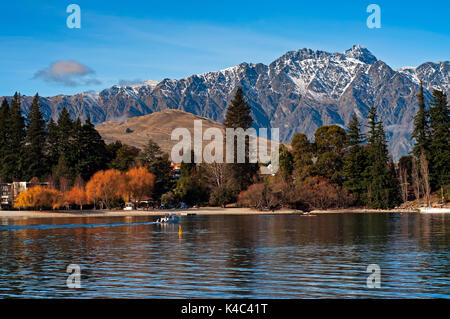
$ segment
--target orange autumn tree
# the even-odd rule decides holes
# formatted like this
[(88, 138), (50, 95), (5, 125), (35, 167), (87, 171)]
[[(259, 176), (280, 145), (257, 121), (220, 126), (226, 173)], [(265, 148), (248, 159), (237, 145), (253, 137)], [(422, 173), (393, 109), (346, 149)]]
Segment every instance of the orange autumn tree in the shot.
[(65, 194), (65, 200), (70, 204), (75, 204), (79, 206), (81, 211), (83, 209), (83, 205), (87, 204), (89, 202), (87, 194), (84, 188), (80, 186), (74, 186), (70, 191)]
[(87, 198), (89, 203), (93, 203), (94, 205), (94, 209), (96, 208), (96, 204), (100, 201), (100, 193), (99, 193), (101, 178), (102, 180), (101, 175), (103, 175), (103, 171), (99, 171), (93, 175), (88, 183), (86, 185), (86, 189), (85, 187)]
[(129, 198), (134, 198), (135, 203), (141, 201), (144, 196), (150, 196), (153, 190), (155, 182), (155, 176), (151, 173), (144, 167), (136, 167), (132, 168), (125, 174), (126, 180), (125, 190)]
[(21, 191), (14, 203), (14, 207), (19, 208), (29, 207), (36, 208), (51, 208), (56, 209), (62, 206), (62, 202), (63, 195), (60, 191), (53, 189), (49, 189), (38, 185), (31, 188), (27, 190)]
[(112, 201), (116, 199), (121, 198), (125, 193), (125, 179), (124, 175), (119, 171), (115, 169), (112, 169), (104, 171), (100, 171), (94, 174), (86, 186), (87, 194), (89, 201), (96, 203), (96, 202), (100, 201), (105, 204), (108, 209), (110, 209)]
[(34, 197), (34, 192), (31, 191), (31, 189), (27, 189), (29, 190), (24, 190), (20, 192), (16, 199), (14, 203), (14, 207), (17, 208), (23, 208), (30, 207), (34, 207), (35, 201)]

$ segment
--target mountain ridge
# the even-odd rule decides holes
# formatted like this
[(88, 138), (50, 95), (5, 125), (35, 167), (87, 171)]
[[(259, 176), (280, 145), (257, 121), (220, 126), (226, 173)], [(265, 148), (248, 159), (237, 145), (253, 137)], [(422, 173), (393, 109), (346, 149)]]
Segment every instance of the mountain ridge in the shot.
[[(417, 109), (416, 97), (418, 93), (420, 80), (424, 83), (426, 98), (430, 98), (432, 89), (440, 89), (450, 94), (450, 62), (426, 62), (416, 67), (406, 67), (395, 70), (381, 60), (377, 59), (368, 49), (357, 45), (341, 53), (331, 53), (319, 50), (303, 49), (288, 52), (267, 65), (260, 63), (244, 63), (222, 70), (193, 75), (182, 79), (165, 79), (157, 83), (153, 81), (146, 81), (146, 83), (112, 87), (98, 92), (87, 92), (74, 95), (59, 95), (52, 97), (41, 98), (42, 111), (46, 119), (52, 117), (56, 119), (63, 107), (68, 108), (70, 114), (83, 120), (89, 117), (96, 124), (107, 121), (118, 120), (149, 114), (167, 109), (177, 109), (217, 121), (222, 122), (226, 111), (226, 107), (238, 87), (242, 87), (252, 111), (255, 127), (279, 127), (281, 142), (290, 141), (295, 133), (306, 133), (311, 139), (318, 126), (334, 124), (345, 126), (354, 111), (364, 124), (370, 105), (375, 105), (385, 125), (390, 149), (395, 159), (408, 153), (412, 145), (410, 138), (413, 126), (413, 117)], [(24, 97), (23, 111), (26, 112), (32, 97)]]

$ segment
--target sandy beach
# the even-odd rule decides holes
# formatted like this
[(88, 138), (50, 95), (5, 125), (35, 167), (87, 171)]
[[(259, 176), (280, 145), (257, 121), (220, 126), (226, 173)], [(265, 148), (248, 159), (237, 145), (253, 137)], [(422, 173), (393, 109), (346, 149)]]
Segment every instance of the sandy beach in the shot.
[[(191, 213), (199, 215), (270, 215), (293, 214), (300, 214), (303, 212), (290, 209), (285, 209), (273, 211), (261, 211), (248, 208), (228, 208), (207, 207), (195, 209), (195, 208), (180, 210), (153, 210), (149, 211), (135, 210), (131, 211), (117, 210), (86, 210), (82, 211), (74, 210), (46, 211), (0, 211), (0, 218), (57, 218), (80, 217), (116, 217), (139, 216), (161, 216), (170, 213), (182, 214), (183, 213)], [(333, 210), (315, 210), (310, 212), (311, 214), (361, 213), (415, 213), (418, 211), (405, 209), (384, 210), (364, 209), (337, 209)]]

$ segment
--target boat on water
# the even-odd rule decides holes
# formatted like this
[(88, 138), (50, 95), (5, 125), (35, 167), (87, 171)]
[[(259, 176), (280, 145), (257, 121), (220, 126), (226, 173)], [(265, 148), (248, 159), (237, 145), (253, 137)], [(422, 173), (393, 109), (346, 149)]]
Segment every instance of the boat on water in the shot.
[(314, 217), (317, 215), (312, 214), (309, 212), (304, 212), (300, 214), (301, 216), (308, 217)]
[(194, 216), (198, 214), (194, 213), (182, 212), (181, 215), (182, 216)]
[(168, 214), (167, 214), (163, 217), (159, 218), (156, 222), (156, 223), (165, 224), (178, 224), (180, 220), (180, 217), (174, 213), (170, 213)]
[(300, 216), (307, 217), (315, 217), (316, 215), (311, 213), (311, 212), (296, 211)]
[(421, 213), (450, 213), (450, 207), (423, 207), (419, 208), (420, 212)]

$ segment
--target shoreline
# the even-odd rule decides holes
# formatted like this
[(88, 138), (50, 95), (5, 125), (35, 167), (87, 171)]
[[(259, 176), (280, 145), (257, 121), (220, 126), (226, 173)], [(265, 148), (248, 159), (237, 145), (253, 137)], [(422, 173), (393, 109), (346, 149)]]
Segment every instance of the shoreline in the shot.
[(363, 214), (369, 213), (367, 214), (374, 213), (419, 213), (419, 209), (406, 209), (402, 208), (392, 209), (377, 209), (355, 208), (347, 208), (345, 209), (341, 209), (319, 210), (314, 210), (309, 213), (314, 214), (320, 214), (324, 213), (333, 214), (352, 213)]
[[(172, 210), (152, 210), (148, 211), (138, 210), (129, 211), (119, 210), (87, 210), (83, 211), (75, 210), (47, 211), (0, 211), (0, 218), (61, 218), (84, 217), (128, 217), (151, 216), (163, 216), (168, 213), (175, 213), (179, 215), (182, 213), (190, 213), (198, 215), (285, 215), (302, 214), (303, 212), (292, 209), (285, 209), (273, 211), (261, 211), (248, 208), (227, 208), (206, 207), (202, 208), (196, 208)], [(418, 213), (418, 210), (410, 209), (396, 209), (386, 210), (366, 209), (351, 208), (347, 209), (313, 210), (309, 214), (332, 214), (355, 213), (361, 214), (374, 213)]]

